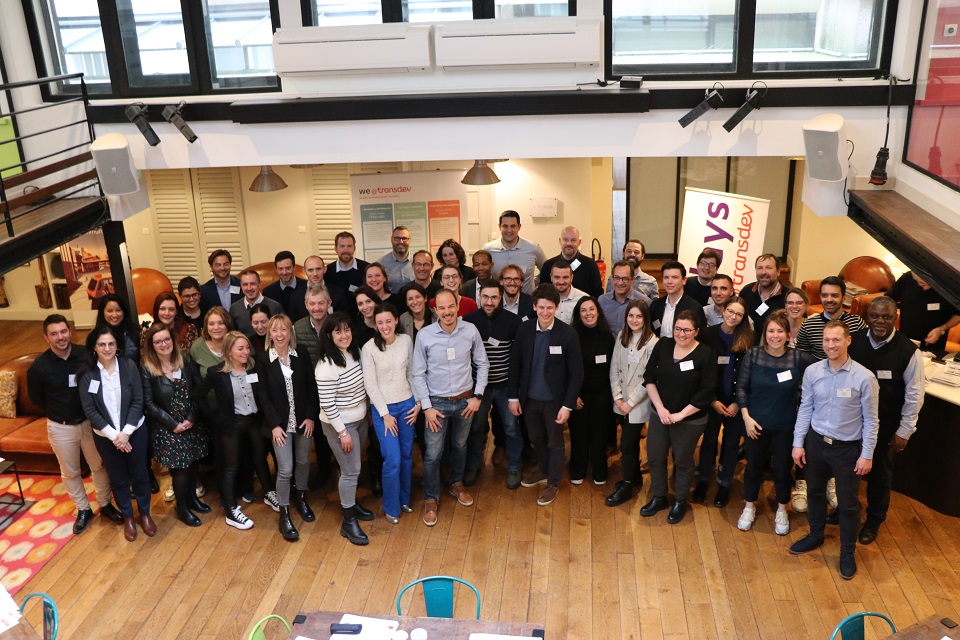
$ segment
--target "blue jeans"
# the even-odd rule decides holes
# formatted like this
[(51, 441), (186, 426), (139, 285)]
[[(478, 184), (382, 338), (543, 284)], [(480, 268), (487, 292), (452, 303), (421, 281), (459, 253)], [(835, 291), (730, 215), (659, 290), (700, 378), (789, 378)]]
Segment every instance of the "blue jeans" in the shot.
[(435, 433), (427, 423), (425, 430), (426, 452), (423, 467), (423, 482), (425, 493), (425, 499), (439, 500), (439, 465), (444, 452), (444, 444), (448, 429), (451, 435), (450, 470), (450, 484), (462, 482), (466, 459), (466, 448), (471, 426), (472, 419), (465, 418), (460, 415), (467, 405), (467, 399), (452, 401), (437, 397), (431, 396), (430, 400), (433, 408), (446, 417), (438, 419), (441, 426)]
[(492, 406), (501, 419), (506, 440), (506, 450), (508, 466), (508, 471), (514, 471), (518, 472), (522, 470), (521, 456), (523, 444), (516, 417), (508, 410), (507, 384), (486, 387), (480, 408), (473, 418), (468, 444), (466, 468), (476, 470), (483, 468), (483, 445), (488, 428), (488, 418)]
[(398, 434), (394, 435), (386, 432), (383, 419), (375, 408), (371, 409), (373, 424), (383, 458), (382, 477), (383, 498), (382, 503), (385, 514), (399, 518), (401, 504), (409, 505), (411, 500), (412, 452), (414, 437), (414, 426), (406, 423), (406, 415), (416, 404), (415, 399), (412, 397), (404, 401), (387, 405), (389, 414), (396, 419)]

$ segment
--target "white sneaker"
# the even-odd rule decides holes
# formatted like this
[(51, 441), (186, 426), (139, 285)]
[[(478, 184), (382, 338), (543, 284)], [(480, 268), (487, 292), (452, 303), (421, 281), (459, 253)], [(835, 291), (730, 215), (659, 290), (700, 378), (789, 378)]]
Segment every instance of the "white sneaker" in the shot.
[(174, 490), (172, 483), (167, 487), (164, 493), (163, 497), (165, 502), (173, 502), (175, 498)]
[(239, 506), (237, 506), (227, 511), (226, 520), (226, 524), (241, 530), (246, 530), (252, 528), (254, 525), (253, 521), (243, 514)]
[(202, 498), (205, 494), (205, 488), (202, 483), (198, 481), (196, 489), (195, 494), (197, 498)]
[(278, 497), (275, 491), (270, 491), (265, 494), (264, 499), (264, 503), (270, 507), (276, 512), (279, 512), (280, 508)]
[(571, 479), (570, 482), (573, 485), (581, 485), (583, 482), (583, 478), (578, 478), (580, 479)]
[(756, 509), (752, 506), (745, 506), (743, 511), (737, 523), (738, 529), (745, 531), (751, 530), (756, 514)]
[(792, 492), (791, 500), (794, 511), (801, 513), (806, 512), (808, 507), (807, 494), (807, 486), (805, 480), (797, 480), (796, 485)]
[(790, 526), (788, 512), (785, 510), (779, 510), (776, 512), (775, 525), (775, 533), (782, 536), (787, 535), (790, 530)]
[(828, 482), (826, 490), (826, 494), (827, 500), (831, 508), (836, 509), (838, 506), (838, 500), (836, 490), (836, 483), (835, 478), (830, 478)]

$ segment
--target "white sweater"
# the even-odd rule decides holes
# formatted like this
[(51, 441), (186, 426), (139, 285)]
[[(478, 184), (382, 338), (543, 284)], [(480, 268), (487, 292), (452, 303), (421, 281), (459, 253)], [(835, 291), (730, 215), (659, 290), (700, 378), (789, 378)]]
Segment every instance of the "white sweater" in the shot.
[(382, 418), (388, 414), (388, 405), (405, 401), (413, 396), (413, 386), (410, 377), (410, 364), (412, 357), (413, 342), (408, 335), (397, 334), (394, 343), (385, 347), (385, 351), (380, 351), (373, 340), (369, 340), (361, 350), (361, 358), (365, 388), (371, 403)]

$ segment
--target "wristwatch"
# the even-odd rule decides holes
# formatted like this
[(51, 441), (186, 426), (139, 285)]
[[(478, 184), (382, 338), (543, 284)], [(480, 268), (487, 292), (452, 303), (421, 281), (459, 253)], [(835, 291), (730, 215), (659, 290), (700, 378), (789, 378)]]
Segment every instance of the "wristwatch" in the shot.
[(484, 397), (485, 396), (481, 393), (475, 393), (472, 397), (474, 398), (482, 401)]

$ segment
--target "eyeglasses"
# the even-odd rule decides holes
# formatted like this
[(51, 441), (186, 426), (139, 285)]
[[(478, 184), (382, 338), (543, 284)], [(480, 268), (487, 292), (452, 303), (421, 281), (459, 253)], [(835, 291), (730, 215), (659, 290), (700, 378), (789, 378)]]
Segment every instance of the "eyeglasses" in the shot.
[(523, 282), (523, 278), (517, 277), (511, 277), (503, 276), (505, 277), (501, 277), (501, 281), (507, 283), (521, 283)]
[(411, 239), (410, 238), (398, 237), (395, 236), (391, 239), (395, 242), (404, 243), (410, 243)]
[(442, 276), (441, 275), (441, 280), (456, 280), (461, 278), (462, 277), (458, 274), (446, 274)]
[(161, 346), (172, 343), (172, 339), (168, 337), (167, 338), (159, 339), (154, 339), (152, 342), (154, 346)]
[(714, 262), (710, 261), (700, 261), (698, 264), (699, 267), (704, 268), (716, 268), (717, 266), (718, 265)]
[(690, 335), (696, 330), (691, 328), (678, 327), (674, 327), (674, 334)]
[(190, 294), (183, 294), (182, 293), (181, 298), (185, 300), (192, 299), (196, 299), (200, 297), (200, 293), (192, 293)]
[(621, 276), (615, 275), (611, 277), (614, 282), (629, 282), (632, 278), (633, 277), (625, 276)]
[(499, 300), (500, 298), (499, 294), (489, 295), (481, 294), (480, 299), (481, 297), (481, 301), (486, 301), (495, 302)]
[(744, 313), (731, 310), (731, 309), (728, 308), (723, 310), (724, 313), (728, 313), (735, 317), (741, 318), (744, 317)]

